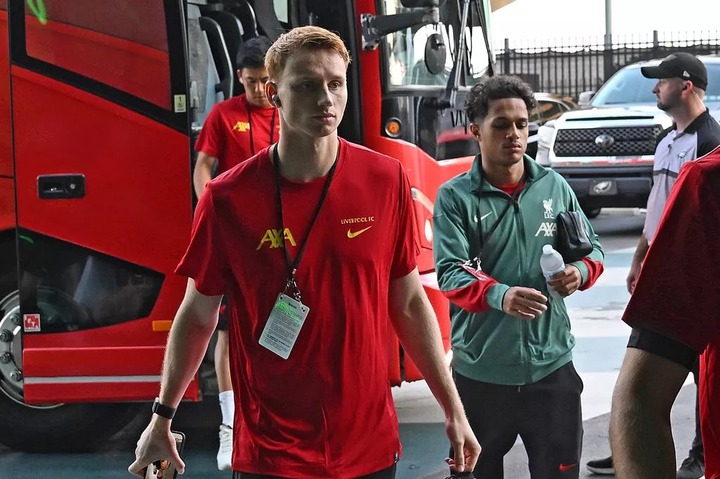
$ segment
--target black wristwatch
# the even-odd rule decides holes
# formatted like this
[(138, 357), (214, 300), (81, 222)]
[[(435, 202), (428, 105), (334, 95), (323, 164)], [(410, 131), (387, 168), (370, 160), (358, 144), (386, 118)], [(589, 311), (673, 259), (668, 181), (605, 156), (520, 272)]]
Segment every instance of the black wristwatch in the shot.
[(159, 397), (156, 397), (152, 406), (152, 413), (159, 415), (161, 417), (168, 419), (173, 419), (176, 412), (176, 408), (174, 408), (161, 404)]

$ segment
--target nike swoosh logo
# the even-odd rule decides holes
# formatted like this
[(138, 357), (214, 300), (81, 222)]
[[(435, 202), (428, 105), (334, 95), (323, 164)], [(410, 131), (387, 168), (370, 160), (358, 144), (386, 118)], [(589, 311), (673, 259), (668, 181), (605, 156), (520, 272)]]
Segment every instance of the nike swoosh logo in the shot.
[(487, 217), (493, 213), (491, 212), (489, 212), (485, 214), (480, 217), (480, 221), (484, 220)]
[(355, 232), (351, 231), (351, 229), (348, 229), (347, 233), (347, 237), (351, 239), (356, 237), (370, 229), (373, 226), (369, 226), (367, 227), (362, 229)]
[(575, 464), (567, 464), (569, 465), (561, 464), (559, 466), (559, 470), (562, 472), (569, 470), (577, 466), (577, 463), (573, 463)]

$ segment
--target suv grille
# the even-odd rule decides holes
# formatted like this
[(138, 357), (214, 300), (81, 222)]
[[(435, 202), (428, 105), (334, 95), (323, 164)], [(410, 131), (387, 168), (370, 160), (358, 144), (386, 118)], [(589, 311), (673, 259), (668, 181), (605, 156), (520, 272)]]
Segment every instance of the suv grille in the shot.
[(654, 155), (656, 139), (663, 129), (658, 125), (652, 126), (581, 129), (562, 129), (558, 130), (554, 148), (554, 152), (557, 157), (619, 156), (629, 156)]

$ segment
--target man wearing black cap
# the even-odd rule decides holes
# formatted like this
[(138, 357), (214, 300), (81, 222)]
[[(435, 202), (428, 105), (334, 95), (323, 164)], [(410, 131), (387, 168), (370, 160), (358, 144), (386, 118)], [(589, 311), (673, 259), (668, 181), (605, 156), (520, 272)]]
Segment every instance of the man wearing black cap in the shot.
[[(653, 165), (653, 185), (648, 199), (647, 212), (643, 232), (632, 261), (627, 279), (627, 290), (632, 294), (645, 257), (656, 234), (665, 205), (681, 168), (687, 162), (708, 154), (720, 144), (720, 125), (709, 113), (704, 104), (703, 99), (708, 82), (706, 66), (698, 58), (688, 53), (681, 52), (669, 55), (657, 65), (640, 67), (642, 74), (647, 78), (659, 79), (652, 92), (656, 94), (658, 108), (666, 112), (673, 120), (672, 126), (662, 132), (658, 138)], [(704, 455), (696, 402), (696, 434), (687, 458), (683, 462), (677, 473), (677, 479), (700, 479), (704, 473)], [(641, 329), (633, 329), (628, 346), (655, 352), (656, 347), (662, 348), (664, 344), (656, 344), (658, 335)], [(611, 457), (587, 462), (588, 469), (597, 474), (615, 474)], [(698, 381), (697, 363), (693, 369), (696, 385)]]

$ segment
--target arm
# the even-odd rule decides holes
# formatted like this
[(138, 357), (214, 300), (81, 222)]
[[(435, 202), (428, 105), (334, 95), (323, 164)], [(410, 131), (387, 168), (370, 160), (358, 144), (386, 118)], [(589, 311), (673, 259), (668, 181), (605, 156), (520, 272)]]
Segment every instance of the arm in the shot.
[[(159, 402), (166, 406), (177, 407), (186, 389), (199, 367), (217, 323), (217, 317), (222, 296), (205, 296), (197, 291), (193, 280), (189, 279), (185, 295), (176, 315), (169, 334), (164, 360)], [(128, 471), (133, 474), (140, 475), (142, 469), (155, 460), (169, 459), (176, 464), (180, 473), (184, 473), (184, 463), (175, 448), (175, 443), (170, 431), (171, 421), (154, 414), (149, 425), (142, 434), (137, 444), (135, 462), (129, 466)]]
[(626, 280), (628, 292), (632, 294), (641, 269), (642, 264), (649, 249), (649, 243), (644, 232), (643, 232), (637, 246), (633, 257), (628, 275)]
[(450, 371), (446, 363), (439, 327), (434, 313), (420, 282), (418, 271), (414, 269), (410, 274), (391, 281), (389, 295), (390, 313), (394, 328), (404, 348), (417, 366), (444, 412), (446, 420), (446, 431), (455, 452), (451, 465), (460, 472), (471, 471), (474, 467), (480, 452), (480, 447), (468, 423), (463, 406), (451, 377)]
[(206, 186), (212, 179), (212, 173), (213, 169), (218, 162), (218, 158), (210, 155), (202, 151), (199, 151), (193, 173), (193, 183), (196, 196), (199, 198)]
[(438, 281), (442, 292), (448, 300), (467, 311), (478, 313), (494, 308), (521, 319), (534, 319), (545, 311), (547, 298), (535, 289), (522, 287), (512, 287), (500, 283), (483, 271), (465, 263), (476, 254), (477, 246), (472, 247), (468, 238), (469, 233), (460, 226), (466, 224), (459, 211), (451, 190), (441, 187), (436, 200), (433, 219), (434, 230), (433, 249)]
[(450, 187), (441, 187), (437, 195), (433, 215), (433, 252), (439, 286), (444, 295), (453, 303), (470, 312), (486, 312), (491, 306), (488, 300), (487, 294), (492, 288), (496, 306), (501, 305), (502, 297), (509, 287), (500, 283), (480, 269), (466, 263), (479, 254), (479, 246), (470, 244), (467, 230), (463, 227), (467, 222), (459, 210), (458, 201)]
[(675, 451), (670, 422), (670, 414), (673, 403), (688, 373), (688, 369), (672, 361), (652, 353), (637, 348), (628, 348), (614, 389), (610, 425), (610, 434), (612, 453), (617, 476), (624, 479), (675, 479)]

